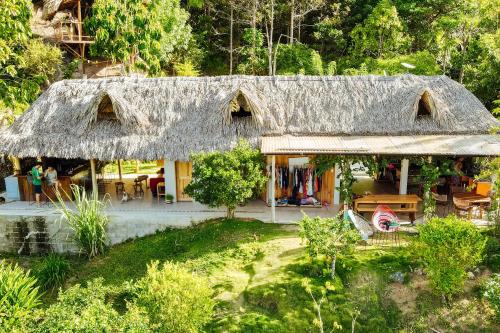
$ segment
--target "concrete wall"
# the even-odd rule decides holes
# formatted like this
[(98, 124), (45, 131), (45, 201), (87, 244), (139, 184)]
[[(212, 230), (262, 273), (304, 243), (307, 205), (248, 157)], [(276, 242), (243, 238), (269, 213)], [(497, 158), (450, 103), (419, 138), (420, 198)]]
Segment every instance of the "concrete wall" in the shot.
[[(64, 220), (54, 213), (40, 216), (6, 215), (0, 215), (0, 252), (16, 253), (25, 242), (23, 253), (28, 254), (52, 251), (59, 253), (77, 253), (78, 249), (72, 238), (73, 232)], [(169, 214), (152, 212), (148, 214), (130, 212), (127, 218), (118, 213), (109, 215), (108, 235), (111, 245), (121, 243), (127, 240), (152, 234), (167, 228), (186, 227), (194, 224), (196, 220), (201, 221), (200, 217), (183, 214)], [(214, 213), (207, 217), (216, 217), (222, 214)], [(29, 234), (28, 240), (23, 239)], [(40, 225), (44, 225), (42, 231)]]

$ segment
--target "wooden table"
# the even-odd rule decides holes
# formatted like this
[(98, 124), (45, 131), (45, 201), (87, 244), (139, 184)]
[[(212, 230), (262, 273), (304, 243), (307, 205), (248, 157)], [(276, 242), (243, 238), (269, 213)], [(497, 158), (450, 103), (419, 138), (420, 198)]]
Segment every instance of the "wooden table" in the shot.
[[(462, 201), (467, 202), (468, 205), (474, 205), (479, 206), (480, 211), (480, 215), (479, 218), (482, 219), (484, 208), (486, 206), (490, 204), (491, 202), (491, 198), (486, 196), (475, 193), (469, 192), (464, 192), (462, 193), (455, 193), (454, 192), (453, 197)], [(470, 217), (470, 212), (469, 214), (469, 219)]]
[(368, 195), (354, 200), (354, 210), (359, 213), (369, 212), (373, 212), (380, 205), (386, 205), (390, 207), (394, 212), (401, 213), (408, 213), (412, 224), (415, 220), (415, 214), (416, 216), (418, 202), (422, 201), (421, 198), (414, 194), (402, 195), (381, 194), (377, 195)]

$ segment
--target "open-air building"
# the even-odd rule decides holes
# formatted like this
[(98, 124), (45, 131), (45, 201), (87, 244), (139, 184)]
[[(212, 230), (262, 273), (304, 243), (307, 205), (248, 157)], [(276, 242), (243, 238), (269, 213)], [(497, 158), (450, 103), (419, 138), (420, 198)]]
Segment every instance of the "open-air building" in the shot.
[[(300, 208), (294, 208), (294, 215), (280, 212), (276, 199), (292, 196), (293, 184), (280, 183), (280, 170), (310, 169), (310, 159), (318, 154), (388, 156), (397, 162), (396, 192), (403, 195), (408, 193), (410, 167), (409, 156), (446, 156), (460, 158), (500, 155), (500, 140), (489, 131), (500, 124), (471, 92), (456, 82), (444, 76), (423, 76), (405, 75), (395, 77), (377, 76), (333, 76), (255, 77), (251, 76), (142, 78), (128, 77), (94, 80), (68, 80), (55, 83), (10, 127), (0, 134), (1, 152), (14, 157), (21, 174), (17, 177), (19, 192), (17, 200), (29, 200), (30, 192), (22, 178), (26, 170), (22, 162), (25, 158), (58, 159), (88, 165), (90, 171), (88, 185), (93, 191), (109, 192), (116, 200), (120, 194), (106, 178), (101, 171), (102, 162), (129, 160), (159, 161), (164, 170), (165, 192), (174, 196), (174, 202), (191, 200), (182, 193), (191, 176), (190, 154), (202, 151), (229, 150), (243, 137), (267, 157), (270, 179), (264, 199), (258, 206), (259, 214), (248, 215), (270, 221), (286, 222), (300, 215)], [(334, 215), (341, 200), (337, 191), (339, 168), (334, 168), (322, 176), (320, 186), (301, 190), (299, 197), (315, 197), (318, 214)], [(214, 211), (192, 204), (180, 210), (197, 209), (201, 212)], [(63, 182), (64, 186), (80, 181), (69, 175)], [(161, 212), (175, 213), (176, 202)], [(61, 161), (60, 176), (67, 174)], [(146, 217), (149, 203), (140, 211)], [(118, 206), (118, 210), (126, 210), (126, 206)], [(158, 200), (149, 198), (153, 204)]]

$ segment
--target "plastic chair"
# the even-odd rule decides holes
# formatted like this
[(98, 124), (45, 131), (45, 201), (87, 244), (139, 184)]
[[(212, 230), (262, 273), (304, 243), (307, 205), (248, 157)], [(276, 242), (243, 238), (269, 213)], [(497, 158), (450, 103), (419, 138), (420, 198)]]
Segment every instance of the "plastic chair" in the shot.
[(165, 184), (165, 182), (159, 182), (157, 185), (157, 197), (158, 203), (160, 200), (160, 196), (166, 197)]

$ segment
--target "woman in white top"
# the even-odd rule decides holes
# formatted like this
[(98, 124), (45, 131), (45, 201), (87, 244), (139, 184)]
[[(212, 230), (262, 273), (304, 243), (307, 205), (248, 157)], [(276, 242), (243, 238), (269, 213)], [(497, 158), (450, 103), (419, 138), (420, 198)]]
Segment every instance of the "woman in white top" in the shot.
[(54, 187), (57, 192), (59, 187), (58, 175), (57, 177), (57, 172), (54, 168), (49, 166), (45, 172), (45, 177), (47, 185), (51, 187)]

